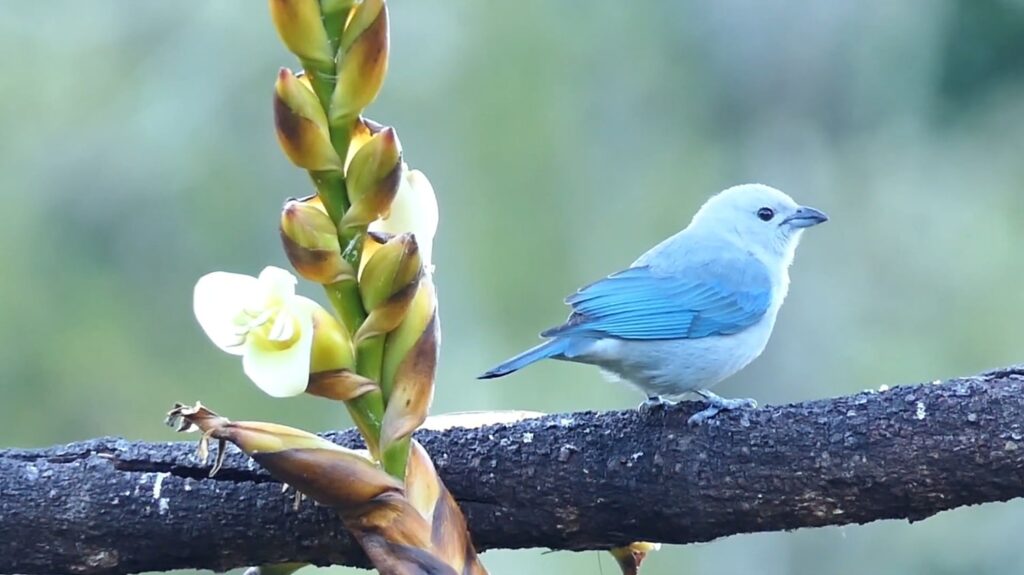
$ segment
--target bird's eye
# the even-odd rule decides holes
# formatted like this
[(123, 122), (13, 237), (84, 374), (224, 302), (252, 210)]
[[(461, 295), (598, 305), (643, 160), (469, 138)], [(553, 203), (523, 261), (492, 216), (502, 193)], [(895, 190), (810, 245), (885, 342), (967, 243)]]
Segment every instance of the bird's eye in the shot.
[(767, 222), (773, 219), (775, 212), (771, 209), (767, 207), (761, 207), (757, 212), (757, 217), (763, 221)]

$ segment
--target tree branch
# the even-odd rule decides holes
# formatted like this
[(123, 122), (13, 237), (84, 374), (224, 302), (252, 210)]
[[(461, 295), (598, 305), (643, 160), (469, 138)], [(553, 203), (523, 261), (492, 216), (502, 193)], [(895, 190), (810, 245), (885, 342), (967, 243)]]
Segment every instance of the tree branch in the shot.
[[(1024, 495), (1024, 365), (945, 382), (723, 415), (697, 429), (685, 423), (699, 405), (692, 403), (641, 413), (634, 411), (561, 414), (504, 425), (417, 434), (466, 513), (478, 548), (600, 549), (637, 539), (686, 544), (733, 534), (904, 518), (915, 521), (958, 506), (1013, 499)], [(305, 501), (297, 512), (274, 480), (233, 449), (216, 478), (206, 478), (210, 466), (196, 461), (194, 443), (140, 443), (104, 438), (40, 450), (0, 450), (0, 573), (121, 573), (191, 567), (217, 569), (285, 560), (365, 565), (363, 556), (331, 512)], [(356, 434), (344, 431), (330, 437), (350, 446), (356, 442)]]

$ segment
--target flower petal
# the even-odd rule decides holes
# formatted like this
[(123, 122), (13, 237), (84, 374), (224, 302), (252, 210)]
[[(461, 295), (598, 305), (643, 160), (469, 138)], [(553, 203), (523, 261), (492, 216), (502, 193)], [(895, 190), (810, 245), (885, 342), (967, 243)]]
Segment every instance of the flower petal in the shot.
[(369, 226), (369, 230), (394, 234), (412, 232), (415, 237), (425, 269), (431, 270), (431, 256), (433, 239), (438, 225), (438, 206), (433, 188), (426, 176), (419, 170), (406, 170), (395, 199), (392, 203), (388, 219), (374, 221)]
[(224, 272), (212, 272), (201, 277), (194, 287), (193, 310), (200, 327), (217, 347), (228, 353), (235, 355), (243, 355), (245, 338), (239, 319), (243, 312), (247, 296), (260, 290), (258, 279), (247, 275)]
[(299, 337), (295, 344), (283, 350), (276, 350), (253, 344), (246, 345), (243, 357), (243, 369), (247, 376), (264, 392), (274, 397), (289, 397), (303, 393), (307, 387), (310, 368), (310, 359), (313, 337), (313, 321), (311, 313), (299, 308), (293, 300), (288, 311), (293, 312), (298, 323)]
[(289, 312), (297, 317), (304, 319), (307, 315), (312, 322), (313, 314), (318, 310), (324, 309), (321, 305), (312, 299), (303, 296), (295, 295), (289, 302)]
[(274, 266), (266, 266), (261, 272), (258, 278), (260, 289), (258, 300), (249, 302), (249, 306), (258, 310), (280, 305), (294, 297), (297, 279), (290, 271)]

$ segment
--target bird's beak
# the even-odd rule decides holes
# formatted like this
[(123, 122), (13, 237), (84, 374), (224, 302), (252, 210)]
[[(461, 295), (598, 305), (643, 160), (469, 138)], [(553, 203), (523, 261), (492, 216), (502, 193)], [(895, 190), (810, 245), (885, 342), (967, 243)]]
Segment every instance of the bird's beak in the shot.
[(801, 206), (794, 212), (783, 220), (780, 224), (787, 224), (794, 228), (806, 228), (828, 221), (828, 216), (820, 210), (806, 206)]

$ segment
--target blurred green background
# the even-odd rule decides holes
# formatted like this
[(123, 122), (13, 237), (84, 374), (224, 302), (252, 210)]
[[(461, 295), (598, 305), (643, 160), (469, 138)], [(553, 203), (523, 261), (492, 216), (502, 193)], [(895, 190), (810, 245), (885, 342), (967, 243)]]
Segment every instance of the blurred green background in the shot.
[[(397, 127), (410, 164), (426, 172), (437, 190), (443, 219), (434, 252), (445, 336), (434, 412), (511, 408), (550, 411), (632, 408), (643, 398), (606, 382), (593, 368), (548, 362), (506, 379), (479, 383), (473, 376), (535, 341), (535, 333), (564, 319), (561, 298), (578, 286), (625, 266), (642, 251), (684, 226), (707, 195), (733, 184), (761, 180), (829, 213), (833, 221), (807, 234), (794, 267), (791, 294), (765, 355), (718, 391), (776, 404), (964, 374), (1024, 360), (1024, 23), (1024, 2), (1005, 0), (644, 2), (392, 0), (392, 72), (370, 116)], [(272, 131), (270, 96), (276, 69), (295, 62), (278, 42), (263, 2), (30, 1), (0, 1), (0, 195), (0, 318), (0, 446), (41, 446), (107, 434), (159, 441), (176, 438), (160, 421), (171, 402), (200, 400), (234, 417), (268, 419), (316, 430), (348, 425), (340, 407), (312, 398), (272, 401), (244, 379), (237, 359), (218, 352), (199, 331), (191, 315), (191, 286), (202, 273), (218, 269), (256, 274), (265, 264), (285, 265), (275, 228), (282, 199), (311, 191), (305, 176), (280, 154)], [(1024, 501), (950, 511), (913, 526), (900, 522), (733, 537), (708, 544), (670, 547), (650, 557), (644, 574), (1024, 573)], [(493, 573), (616, 573), (607, 554), (494, 551), (484, 556)]]

